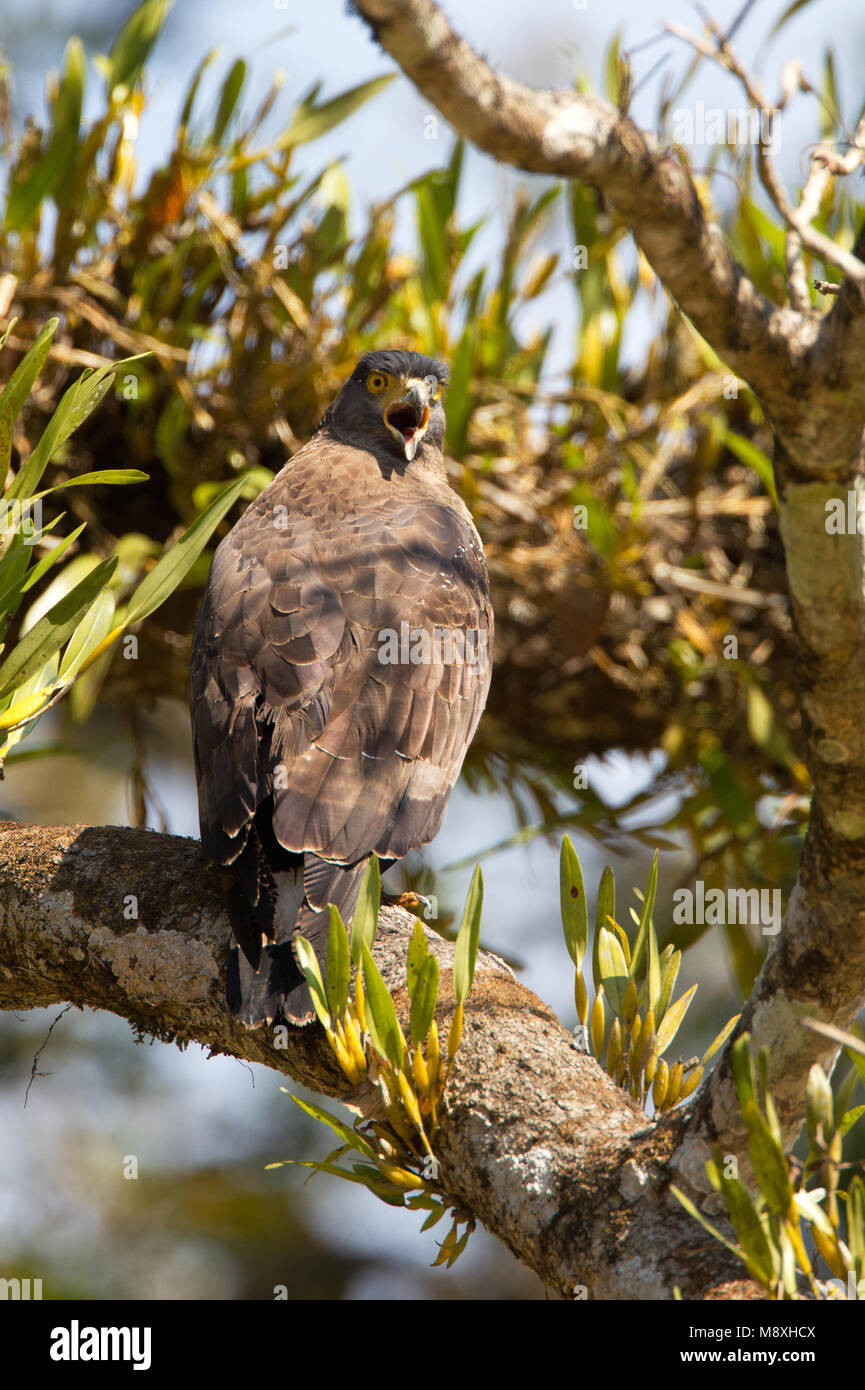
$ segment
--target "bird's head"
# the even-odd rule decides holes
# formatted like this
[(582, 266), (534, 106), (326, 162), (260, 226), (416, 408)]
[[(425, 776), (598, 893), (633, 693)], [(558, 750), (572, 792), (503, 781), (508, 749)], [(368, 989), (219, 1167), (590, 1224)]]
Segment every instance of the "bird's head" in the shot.
[(444, 439), (445, 417), (442, 398), (448, 379), (448, 370), (443, 363), (425, 355), (398, 350), (381, 350), (364, 354), (323, 420), (340, 434), (356, 443), (383, 444), (411, 463), (424, 438), (441, 448)]

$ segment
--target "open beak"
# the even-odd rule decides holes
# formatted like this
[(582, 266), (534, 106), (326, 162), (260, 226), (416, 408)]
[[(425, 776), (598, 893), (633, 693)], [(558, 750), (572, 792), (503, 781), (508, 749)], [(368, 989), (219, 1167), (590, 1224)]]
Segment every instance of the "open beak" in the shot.
[(414, 459), (421, 440), (427, 429), (430, 415), (428, 389), (424, 381), (419, 379), (411, 379), (402, 398), (389, 404), (384, 413), (384, 420), (387, 427), (403, 447), (406, 459), (410, 462)]

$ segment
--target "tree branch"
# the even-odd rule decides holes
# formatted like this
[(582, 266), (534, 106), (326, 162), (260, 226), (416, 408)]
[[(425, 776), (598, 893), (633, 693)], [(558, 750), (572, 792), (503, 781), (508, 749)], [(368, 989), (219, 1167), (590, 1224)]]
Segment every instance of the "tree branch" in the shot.
[[(577, 1045), (544, 1003), (517, 982), (497, 958), (480, 953), (461, 1046), (445, 1097), (435, 1149), (447, 1191), (477, 1216), (559, 1295), (571, 1298), (579, 1284), (595, 1299), (670, 1298), (677, 1284), (686, 1298), (753, 1296), (736, 1262), (685, 1213), (667, 1189), (674, 1170), (669, 1161), (686, 1126), (687, 1111), (655, 1126)], [(0, 1007), (20, 1009), (67, 1001), (117, 1012), (144, 1033), (263, 1063), (329, 1095), (344, 1096), (348, 1085), (334, 1064), (321, 1028), (246, 1031), (231, 1018), (224, 1002), (224, 966), (229, 930), (212, 872), (196, 842), (140, 830), (86, 827), (49, 828), (0, 824)], [(374, 954), (405, 1022), (408, 1000), (405, 984), (406, 950), (415, 918), (395, 906), (383, 907)], [(445, 1027), (453, 1005), (451, 944), (429, 931), (428, 940), (441, 965), (440, 1024)], [(353, 1093), (352, 1104), (363, 1109), (363, 1091)], [(690, 1186), (679, 1165), (675, 1180)]]

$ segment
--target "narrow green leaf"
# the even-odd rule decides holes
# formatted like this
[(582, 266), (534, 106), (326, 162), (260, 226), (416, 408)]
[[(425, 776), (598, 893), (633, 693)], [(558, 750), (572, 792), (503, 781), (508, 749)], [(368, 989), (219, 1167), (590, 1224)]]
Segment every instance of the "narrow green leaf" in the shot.
[(329, 909), (330, 920), (326, 959), (326, 990), (330, 1013), (335, 1018), (341, 1018), (345, 1013), (349, 998), (351, 967), (351, 957), (347, 932), (338, 908), (330, 904)]
[(460, 927), (455, 944), (453, 973), (454, 993), (458, 1003), (463, 1003), (470, 992), (473, 981), (479, 939), (483, 899), (483, 882), (480, 866), (476, 865), (467, 896)]
[(755, 1100), (749, 1099), (743, 1107), (742, 1112), (748, 1133), (750, 1155), (761, 1194), (774, 1214), (782, 1217), (789, 1211), (792, 1195), (788, 1162), (783, 1149), (771, 1131)]
[(847, 1197), (847, 1244), (853, 1258), (858, 1279), (865, 1277), (865, 1182), (860, 1174), (855, 1174), (849, 1183)]
[(615, 919), (615, 878), (612, 866), (606, 865), (603, 871), (598, 891), (595, 931), (593, 946), (593, 978), (596, 990), (601, 980), (599, 960), (600, 928), (608, 929), (608, 917)]
[(599, 933), (599, 961), (600, 981), (616, 1015), (621, 1017), (625, 992), (629, 981), (627, 965), (621, 945), (613, 931), (605, 927), (601, 927)]
[(107, 393), (114, 380), (114, 368), (87, 370), (64, 393), (39, 441), (21, 467), (6, 495), (15, 498), (28, 498), (34, 495), (46, 467), (62, 444), (95, 409)]
[(413, 929), (407, 955), (407, 984), (410, 997), (414, 998), (419, 975), (429, 955), (429, 950), (423, 925), (420, 921), (416, 920)]
[(838, 1128), (842, 1136), (846, 1135), (850, 1129), (854, 1126), (865, 1112), (865, 1103), (845, 1112), (839, 1124)]
[(723, 441), (733, 454), (756, 473), (777, 509), (778, 498), (772, 461), (752, 440), (724, 429), (722, 435)]
[(202, 58), (194, 72), (187, 89), (178, 124), (178, 131), (182, 138), (186, 135), (197, 95), (204, 72), (217, 58), (219, 49), (212, 49)]
[(166, 18), (172, 7), (173, 0), (144, 0), (133, 13), (116, 38), (109, 55), (109, 74), (107, 83), (109, 94), (118, 86), (133, 87), (138, 80), (154, 44), (162, 29)]
[(639, 920), (639, 925), (632, 952), (629, 970), (630, 977), (636, 981), (643, 956), (647, 944), (649, 923), (652, 918), (657, 890), (658, 868), (658, 850), (654, 854), (643, 902)]
[(656, 1019), (662, 1018), (668, 1007), (673, 994), (681, 963), (682, 953), (671, 945), (667, 945), (660, 955), (661, 981), (661, 988), (658, 1006), (655, 1011)]
[(364, 942), (362, 950), (362, 963), (364, 982), (366, 990), (366, 1013), (371, 1038), (377, 1051), (397, 1069), (402, 1066), (404, 1051), (404, 1041), (397, 1018), (392, 998), (380, 974), (368, 946)]
[(92, 570), (62, 599), (40, 618), (19, 642), (0, 667), (0, 697), (18, 686), (35, 671), (71, 637), (80, 620), (114, 573), (118, 562), (115, 557), (102, 562)]
[(115, 598), (107, 588), (98, 595), (76, 628), (68, 644), (59, 668), (58, 677), (60, 681), (71, 681), (77, 672), (112, 629), (115, 607)]
[(669, 1190), (677, 1199), (686, 1211), (711, 1235), (733, 1254), (740, 1258), (742, 1252), (705, 1218), (690, 1198), (675, 1185), (671, 1185)]
[(351, 926), (351, 956), (356, 966), (360, 964), (364, 944), (371, 950), (376, 936), (381, 895), (380, 868), (377, 856), (373, 854), (367, 864), (361, 880)]
[(210, 137), (211, 144), (219, 145), (235, 112), (246, 77), (246, 63), (241, 59), (236, 59), (222, 87), (218, 108)]
[(791, 19), (800, 11), (812, 2), (812, 0), (794, 0), (782, 13), (770, 31), (768, 37), (770, 39), (774, 38), (787, 23)]
[(302, 1110), (313, 1118), (330, 1127), (338, 1136), (342, 1138), (351, 1149), (356, 1149), (370, 1159), (375, 1159), (375, 1152), (373, 1148), (361, 1134), (325, 1109), (312, 1102), (308, 1102), (291, 1093), (287, 1093), (292, 1101)]
[(412, 1043), (416, 1047), (427, 1037), (434, 1016), (438, 995), (439, 973), (438, 961), (434, 955), (429, 954), (420, 970), (411, 1002), (410, 1023), (410, 1031)]
[(768, 1287), (774, 1278), (775, 1262), (766, 1234), (750, 1195), (739, 1179), (725, 1177), (722, 1169), (720, 1173), (722, 1194), (726, 1204), (728, 1213), (751, 1270), (764, 1287)]
[(148, 481), (149, 475), (137, 469), (109, 469), (95, 471), (73, 477), (40, 492), (32, 495), (34, 499), (44, 497), (54, 492), (72, 487), (97, 484), (102, 485), (125, 485)]
[(658, 1012), (662, 991), (662, 980), (657, 937), (653, 924), (650, 920), (648, 937), (649, 947), (649, 961), (647, 974), (648, 1000), (656, 1018), (660, 1016)]
[(728, 1021), (702, 1056), (700, 1064), (704, 1065), (714, 1056), (723, 1045), (732, 1032), (738, 1022), (741, 1015), (737, 1014)]
[(4, 478), (8, 470), (11, 453), (12, 427), (34, 384), (48, 355), (53, 337), (59, 322), (57, 317), (48, 320), (33, 344), (19, 363), (0, 396), (0, 478)]
[(309, 941), (300, 934), (294, 937), (295, 952), (306, 982), (314, 1009), (319, 1020), (325, 1027), (331, 1027), (331, 1021), (326, 994), (318, 960), (314, 950)]
[(663, 1054), (672, 1042), (683, 1021), (697, 988), (696, 983), (683, 995), (668, 1008), (656, 1029), (656, 1049), (659, 1056)]
[(179, 585), (204, 549), (212, 534), (234, 504), (244, 487), (245, 479), (237, 478), (231, 482), (214, 502), (204, 511), (171, 548), (165, 551), (155, 566), (139, 585), (130, 599), (125, 624), (130, 626), (150, 616)]
[(569, 837), (565, 835), (562, 842), (560, 857), (560, 902), (562, 923), (567, 949), (577, 971), (581, 969), (588, 939), (588, 910), (584, 882), (579, 859)]
[(744, 1033), (735, 1043), (731, 1051), (731, 1062), (737, 1089), (740, 1109), (744, 1109), (746, 1102), (754, 1099), (754, 1079), (750, 1053), (750, 1034)]
[(28, 573), (22, 587), (22, 593), (26, 593), (43, 578), (46, 573), (58, 563), (68, 549), (77, 539), (86, 527), (86, 521), (76, 528), (67, 536), (59, 540), (56, 546), (47, 552)]
[(276, 148), (285, 149), (317, 139), (339, 124), (392, 81), (396, 74), (391, 73), (362, 83), (317, 106), (313, 103), (303, 103), (296, 113), (293, 123), (276, 142)]

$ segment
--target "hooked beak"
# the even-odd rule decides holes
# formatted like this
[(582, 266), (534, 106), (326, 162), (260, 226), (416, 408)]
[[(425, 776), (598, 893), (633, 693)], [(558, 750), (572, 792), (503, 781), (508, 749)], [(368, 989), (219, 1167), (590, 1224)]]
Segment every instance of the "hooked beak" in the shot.
[(406, 459), (410, 462), (414, 459), (421, 440), (427, 429), (430, 415), (428, 386), (422, 379), (411, 379), (402, 398), (389, 404), (384, 413), (384, 420), (387, 427), (399, 442), (404, 451)]

